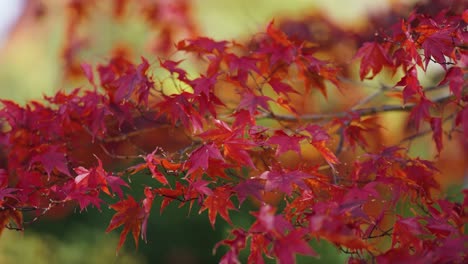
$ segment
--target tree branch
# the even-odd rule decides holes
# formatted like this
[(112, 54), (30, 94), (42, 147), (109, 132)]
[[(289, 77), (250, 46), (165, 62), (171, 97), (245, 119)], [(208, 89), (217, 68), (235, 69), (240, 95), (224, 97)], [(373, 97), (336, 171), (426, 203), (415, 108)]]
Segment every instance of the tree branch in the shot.
[[(387, 112), (408, 112), (412, 110), (417, 104), (409, 104), (407, 105), (384, 105), (375, 107), (363, 108), (352, 110), (345, 112), (326, 113), (320, 114), (305, 114), (300, 116), (286, 115), (276, 114), (272, 113), (268, 113), (264, 115), (257, 118), (258, 119), (274, 119), (284, 121), (316, 121), (329, 120), (335, 118), (342, 118), (348, 116), (352, 113), (360, 114), (358, 115), (363, 116), (367, 116)], [(432, 100), (433, 103), (443, 103), (451, 100), (455, 98), (454, 94), (453, 95), (445, 96)]]

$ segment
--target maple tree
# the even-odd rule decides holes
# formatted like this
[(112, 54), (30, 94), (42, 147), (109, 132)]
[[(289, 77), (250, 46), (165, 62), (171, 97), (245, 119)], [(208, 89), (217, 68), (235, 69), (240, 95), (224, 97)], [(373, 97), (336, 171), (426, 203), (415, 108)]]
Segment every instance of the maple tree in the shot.
[[(158, 205), (162, 214), (169, 204), (204, 214), (214, 229), (221, 218), (231, 226), (230, 236), (215, 245), (215, 249), (226, 248), (220, 263), (240, 263), (239, 254), (248, 250), (248, 263), (264, 263), (266, 257), (277, 259), (279, 263), (294, 263), (296, 254), (320, 257), (309, 242), (316, 240), (328, 241), (349, 256), (349, 263), (435, 262), (466, 263), (468, 238), (465, 234), (468, 206), (468, 190), (463, 190), (463, 201), (455, 201), (446, 195), (439, 180), (445, 176), (437, 160), (444, 159), (446, 144), (458, 145), (465, 156), (468, 144), (467, 43), (468, 12), (462, 1), (435, 1), (414, 6), (396, 6), (378, 19), (371, 17), (370, 27), (352, 33), (319, 15), (297, 20), (271, 21), (262, 32), (245, 41), (226, 41), (197, 36), (196, 24), (190, 14), (190, 1), (140, 1), (136, 6), (149, 25), (160, 30), (150, 42), (155, 57), (133, 61), (125, 49), (117, 46), (108, 62), (92, 65), (79, 60), (79, 53), (87, 47), (79, 33), (93, 10), (94, 1), (75, 0), (68, 3), (69, 17), (63, 55), (65, 79), (85, 77), (89, 86), (60, 92), (22, 106), (10, 100), (1, 100), (0, 118), (2, 126), (0, 137), (2, 152), (0, 176), (0, 229), (24, 230), (56, 207), (72, 205), (83, 211), (92, 206), (104, 211), (103, 204), (115, 211), (106, 232), (122, 227), (118, 251), (130, 233), (137, 247), (140, 239), (147, 240), (146, 233), (152, 208)], [(406, 134), (388, 143), (381, 132), (387, 128), (382, 116), (390, 112), (403, 112)], [(435, 147), (434, 160), (427, 160), (411, 153), (411, 143), (420, 137)], [(138, 196), (128, 194), (134, 177), (152, 177), (153, 181)], [(114, 19), (123, 19), (129, 1), (112, 1)], [(231, 213), (246, 213), (253, 219), (248, 227), (231, 221)], [(429, 75), (431, 66), (439, 70), (431, 85), (422, 84), (423, 75)], [(347, 43), (346, 51), (353, 56), (341, 56), (339, 43)], [(249, 200), (257, 209), (249, 213), (242, 210)], [(172, 131), (156, 142), (161, 130)], [(187, 62), (197, 65), (195, 74)], [(327, 31), (314, 31), (314, 25)]]

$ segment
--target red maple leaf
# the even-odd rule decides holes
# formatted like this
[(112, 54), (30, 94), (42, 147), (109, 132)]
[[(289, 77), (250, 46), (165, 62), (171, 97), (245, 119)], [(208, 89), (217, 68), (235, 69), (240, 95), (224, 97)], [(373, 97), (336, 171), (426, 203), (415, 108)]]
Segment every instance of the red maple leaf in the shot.
[(451, 67), (447, 72), (444, 78), (439, 84), (439, 85), (443, 85), (447, 83), (449, 83), (449, 87), (452, 93), (459, 99), (461, 98), (463, 84), (466, 82), (463, 71), (460, 67)]
[(238, 110), (247, 109), (251, 115), (255, 115), (257, 111), (257, 108), (260, 107), (266, 110), (270, 110), (270, 108), (268, 104), (268, 101), (272, 101), (273, 100), (269, 97), (265, 96), (259, 96), (249, 92), (242, 95), (242, 98), (237, 109)]
[(134, 94), (137, 98), (139, 103), (143, 103), (147, 104), (150, 90), (154, 87), (154, 82), (145, 74), (149, 67), (149, 63), (145, 58), (141, 57), (142, 63), (135, 68), (133, 67), (123, 75), (119, 78), (114, 81), (110, 84), (118, 89), (112, 95), (112, 99), (116, 104), (120, 104), (122, 100), (128, 100)]
[(140, 234), (143, 220), (145, 216), (145, 212), (134, 199), (132, 196), (128, 195), (126, 200), (123, 200), (109, 206), (116, 211), (117, 211), (111, 220), (109, 225), (106, 230), (107, 233), (123, 225), (124, 227), (121, 233), (119, 242), (117, 247), (117, 251), (119, 251), (126, 239), (127, 234), (131, 231), (136, 245), (138, 248), (138, 237)]
[(290, 150), (294, 151), (300, 155), (301, 154), (300, 141), (301, 141), (306, 137), (298, 135), (294, 135), (290, 136), (281, 130), (276, 130), (273, 136), (272, 136), (265, 142), (268, 144), (274, 144), (278, 145), (278, 147), (276, 151), (276, 155), (278, 156)]
[(312, 139), (311, 138), (311, 143), (320, 153), (330, 165), (336, 164), (340, 163), (338, 159), (335, 155), (326, 145), (328, 142), (330, 137), (326, 131), (321, 127), (317, 125), (309, 125), (304, 129), (311, 135)]
[(157, 150), (156, 148), (152, 153), (147, 155), (145, 158), (146, 164), (151, 173), (153, 178), (154, 178), (164, 185), (166, 185), (168, 184), (168, 180), (166, 178), (163, 173), (160, 172), (157, 166), (160, 164), (160, 160), (159, 159), (155, 157), (155, 153)]
[(433, 103), (429, 100), (424, 97), (423, 96), (420, 100), (412, 110), (410, 114), (410, 118), (414, 123), (417, 130), (419, 130), (419, 126), (421, 121), (428, 119), (430, 116), (429, 110)]
[(282, 94), (289, 98), (289, 93), (298, 93), (295, 89), (288, 84), (284, 82), (280, 81), (282, 80), (278, 78), (271, 78), (268, 82), (273, 89), (278, 95), (281, 94)]
[(167, 206), (172, 202), (178, 200), (178, 197), (183, 197), (186, 192), (186, 187), (179, 182), (176, 182), (176, 185), (174, 189), (164, 188), (153, 189), (158, 194), (163, 197), (163, 201), (161, 203), (160, 213), (162, 213)]
[(235, 139), (229, 139), (224, 142), (223, 146), (225, 147), (223, 152), (224, 156), (240, 164), (247, 166), (251, 168), (256, 168), (248, 152), (247, 151), (255, 146), (255, 144), (242, 138)]
[(244, 249), (246, 244), (247, 234), (244, 230), (240, 229), (235, 229), (230, 232), (234, 235), (234, 239), (226, 239), (216, 244), (213, 250), (214, 253), (220, 245), (226, 245), (230, 247), (230, 250), (221, 258), (220, 263), (221, 264), (236, 264), (240, 263), (238, 256), (240, 250)]
[(354, 58), (361, 58), (360, 75), (360, 79), (363, 80), (372, 70), (372, 75), (367, 78), (371, 79), (377, 75), (381, 71), (384, 66), (392, 67), (393, 64), (388, 55), (387, 49), (381, 44), (377, 42), (365, 42), (362, 46), (357, 52)]
[(404, 86), (403, 95), (404, 103), (406, 103), (413, 95), (417, 94), (422, 95), (422, 87), (419, 82), (418, 76), (417, 75), (417, 71), (415, 66), (413, 66), (407, 71), (405, 76), (395, 85), (398, 86)]
[(231, 196), (229, 188), (221, 186), (215, 189), (212, 194), (207, 197), (204, 201), (202, 206), (199, 212), (200, 213), (208, 209), (208, 216), (213, 229), (215, 224), (217, 213), (225, 220), (232, 225), (229, 215), (228, 210), (236, 210), (230, 198)]
[(178, 74), (177, 78), (182, 81), (186, 82), (188, 80), (186, 76), (187, 76), (187, 72), (183, 69), (177, 66), (184, 60), (177, 61), (167, 60), (161, 60), (160, 58), (160, 66), (167, 70), (172, 74), (176, 73)]
[(198, 148), (191, 153), (189, 158), (185, 165), (188, 169), (188, 170), (187, 174), (191, 174), (199, 168), (204, 169), (202, 170), (207, 170), (209, 164), (209, 160), (211, 159), (220, 160), (224, 161), (224, 160), (218, 148), (213, 144), (206, 144)]
[(446, 68), (446, 61), (445, 57), (451, 57), (454, 55), (452, 53), (454, 49), (453, 41), (454, 41), (453, 33), (453, 29), (449, 28), (445, 29), (439, 28), (425, 28), (426, 24), (422, 26), (423, 30), (423, 37), (420, 39), (424, 39), (421, 45), (424, 50), (426, 68), (431, 59), (432, 58), (443, 67)]
[(143, 199), (142, 204), (144, 212), (144, 218), (142, 222), (141, 233), (142, 238), (145, 242), (147, 241), (146, 237), (147, 229), (147, 224), (151, 210), (154, 198), (155, 198), (155, 194), (151, 188), (149, 187), (145, 187), (144, 191), (145, 197), (145, 199)]
[(189, 52), (193, 52), (199, 54), (216, 53), (214, 52), (223, 53), (227, 47), (228, 41), (216, 41), (210, 38), (204, 37), (198, 37), (196, 38), (183, 40), (177, 43), (177, 49)]
[[(65, 152), (60, 151), (58, 146), (49, 146), (43, 145), (45, 146), (44, 150), (34, 156), (30, 163), (31, 165), (37, 162), (41, 163), (44, 169), (49, 176), (54, 169), (69, 176), (70, 174), (68, 167), (68, 162), (65, 156)], [(41, 149), (40, 147), (37, 149)]]
[(260, 178), (266, 180), (265, 187), (265, 191), (279, 190), (284, 193), (290, 195), (293, 189), (293, 184), (294, 184), (302, 188), (307, 188), (303, 180), (312, 177), (312, 176), (304, 172), (299, 170), (294, 171), (287, 172), (285, 171), (267, 171), (261, 174)]
[(291, 46), (292, 44), (292, 43), (288, 38), (288, 37), (285, 33), (278, 29), (273, 26), (274, 22), (274, 20), (271, 20), (267, 28), (267, 33), (269, 37), (270, 37), (278, 43), (284, 46)]
[(292, 264), (296, 263), (295, 261), (294, 254), (297, 253), (310, 256), (318, 256), (317, 254), (310, 246), (305, 240), (304, 237), (307, 232), (303, 229), (298, 229), (292, 231), (285, 236), (278, 239), (274, 241), (273, 251), (276, 256), (281, 264)]
[(292, 230), (293, 226), (287, 221), (285, 219), (282, 215), (275, 215), (276, 210), (277, 209), (269, 205), (263, 205), (258, 212), (250, 213), (256, 217), (256, 220), (249, 230), (249, 232), (256, 233), (264, 233), (262, 232), (270, 233), (276, 237), (280, 237), (288, 231)]
[(243, 181), (235, 186), (233, 190), (237, 193), (239, 204), (240, 205), (243, 203), (248, 196), (252, 196), (261, 201), (263, 200), (261, 193), (264, 189), (265, 188), (263, 183), (261, 179), (248, 179), (244, 181)]
[(93, 71), (92, 66), (86, 63), (82, 63), (81, 66), (82, 69), (86, 77), (90, 83), (94, 86), (95, 86)]
[(162, 117), (165, 113), (169, 119), (174, 125), (181, 122), (184, 127), (188, 129), (192, 129), (194, 131), (202, 131), (202, 118), (200, 114), (194, 107), (192, 103), (194, 95), (187, 92), (183, 92), (179, 94), (175, 94), (168, 96), (164, 96), (164, 100), (156, 105), (160, 112), (158, 112), (157, 117)]

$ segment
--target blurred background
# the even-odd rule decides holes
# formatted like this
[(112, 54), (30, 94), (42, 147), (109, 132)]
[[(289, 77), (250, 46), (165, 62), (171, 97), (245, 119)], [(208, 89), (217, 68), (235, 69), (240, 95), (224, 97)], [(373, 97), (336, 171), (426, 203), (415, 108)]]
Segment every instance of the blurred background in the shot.
[[(0, 98), (23, 103), (30, 100), (39, 100), (43, 94), (50, 95), (58, 90), (87, 86), (87, 82), (77, 74), (77, 65), (82, 62), (93, 64), (106, 62), (112, 54), (123, 53), (135, 59), (142, 55), (153, 61), (159, 56), (171, 55), (171, 44), (183, 38), (196, 34), (218, 39), (246, 41), (255, 33), (263, 31), (270, 20), (295, 19), (318, 15), (340, 26), (358, 31), (368, 26), (370, 20), (367, 14), (377, 14), (406, 1), (386, 0), (357, 0), (353, 1), (339, 0), (317, 1), (311, 0), (213, 0), (175, 1), (181, 4), (181, 10), (158, 20), (142, 19), (136, 7), (129, 3), (124, 12), (114, 8), (111, 1), (15, 0), (2, 0), (0, 4)], [(123, 250), (116, 257), (115, 250), (118, 240), (118, 232), (104, 233), (105, 229), (114, 212), (104, 207), (102, 212), (93, 209), (83, 213), (73, 212), (74, 208), (65, 208), (61, 211), (57, 210), (29, 227), (24, 233), (6, 230), (0, 238), (0, 263), (214, 263), (222, 255), (222, 250), (213, 256), (212, 247), (227, 236), (227, 227), (219, 220), (214, 231), (211, 227), (204, 212), (201, 216), (196, 210), (190, 213), (187, 208), (179, 209), (173, 204), (160, 216), (158, 208), (154, 208), (148, 228), (148, 244), (141, 243), (137, 251), (129, 237)], [(325, 242), (313, 246), (322, 255), (319, 263), (342, 263), (347, 257)], [(464, 158), (455, 152), (461, 164), (448, 174), (454, 179), (448, 179), (445, 188), (459, 188), (451, 183), (459, 181), (464, 172)], [(140, 194), (145, 180), (135, 177), (133, 193)], [(431, 148), (421, 142), (416, 152), (431, 157)], [(233, 213), (234, 223), (249, 222), (248, 216)], [(401, 121), (392, 122), (392, 126), (401, 130)], [(180, 17), (180, 11), (190, 15), (188, 21)], [(181, 31), (174, 30), (175, 26), (184, 27)], [(161, 38), (167, 46), (161, 46)], [(399, 120), (392, 115), (391, 120)], [(318, 27), (318, 31), (327, 29)]]

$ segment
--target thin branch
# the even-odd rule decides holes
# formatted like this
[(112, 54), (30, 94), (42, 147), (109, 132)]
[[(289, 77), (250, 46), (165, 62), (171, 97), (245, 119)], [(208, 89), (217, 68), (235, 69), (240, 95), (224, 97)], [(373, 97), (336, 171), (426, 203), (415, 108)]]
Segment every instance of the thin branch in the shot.
[(384, 85), (381, 85), (379, 89), (367, 96), (363, 98), (350, 109), (352, 110), (356, 110), (360, 107), (366, 104), (371, 101), (375, 98), (380, 95), (385, 91), (389, 89), (390, 88)]
[[(256, 119), (273, 119), (285, 121), (317, 121), (328, 120), (336, 118), (341, 118), (349, 116), (351, 112), (358, 114), (362, 117), (363, 116), (368, 116), (386, 112), (408, 112), (412, 110), (417, 104), (409, 104), (407, 105), (384, 105), (375, 107), (363, 108), (352, 110), (345, 112), (326, 113), (320, 114), (306, 114), (299, 116), (285, 115), (270, 113), (259, 117)], [(455, 96), (452, 95), (448, 96), (444, 96), (431, 101), (434, 103), (443, 103), (451, 100), (455, 98)]]
[(122, 155), (111, 153), (103, 144), (99, 144), (99, 145), (106, 155), (107, 155), (112, 158), (117, 159), (136, 159), (142, 157), (138, 155)]
[(125, 141), (132, 137), (138, 136), (145, 133), (158, 129), (159, 129), (165, 126), (170, 127), (170, 125), (169, 124), (165, 125), (159, 124), (158, 125), (157, 127), (153, 127), (145, 128), (137, 130), (123, 134), (116, 136), (111, 137), (99, 138), (99, 142), (100, 141), (104, 143), (120, 142)]

